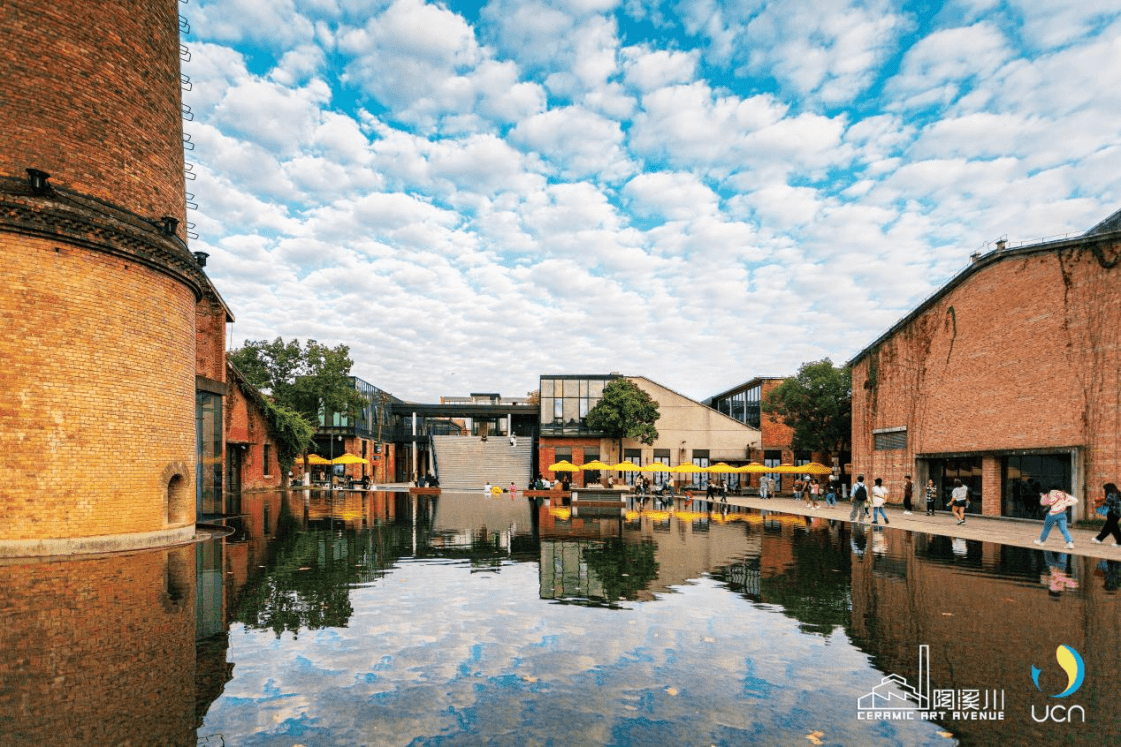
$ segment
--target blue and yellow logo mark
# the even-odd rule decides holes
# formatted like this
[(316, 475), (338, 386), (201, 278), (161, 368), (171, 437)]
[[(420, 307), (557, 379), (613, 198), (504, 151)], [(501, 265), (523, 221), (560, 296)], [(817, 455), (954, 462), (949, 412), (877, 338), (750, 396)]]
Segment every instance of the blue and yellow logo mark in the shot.
[[(1084, 679), (1084, 663), (1079, 653), (1071, 647), (1064, 644), (1057, 647), (1056, 652), (1056, 660), (1067, 676), (1068, 682), (1066, 689), (1060, 693), (1050, 696), (1054, 698), (1064, 698), (1073, 694), (1081, 687)], [(1038, 681), (1041, 670), (1033, 665), (1032, 670), (1032, 679), (1038, 690), (1042, 691)]]

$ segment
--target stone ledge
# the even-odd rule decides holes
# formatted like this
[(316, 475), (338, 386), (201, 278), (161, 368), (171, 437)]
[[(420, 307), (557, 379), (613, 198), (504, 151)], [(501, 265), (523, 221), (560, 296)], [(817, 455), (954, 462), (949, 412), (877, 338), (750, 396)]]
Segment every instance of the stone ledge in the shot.
[(0, 540), (0, 558), (20, 558), (65, 556), (98, 554), (164, 547), (193, 541), (196, 531), (195, 524), (153, 532), (52, 539), (24, 540)]

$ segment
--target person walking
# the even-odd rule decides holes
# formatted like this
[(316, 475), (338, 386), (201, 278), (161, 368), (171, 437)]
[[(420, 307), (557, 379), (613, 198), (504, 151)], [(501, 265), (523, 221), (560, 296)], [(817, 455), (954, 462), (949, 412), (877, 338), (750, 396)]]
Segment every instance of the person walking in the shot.
[(951, 504), (952, 512), (957, 520), (957, 524), (961, 525), (965, 523), (965, 511), (969, 504), (968, 493), (968, 489), (959, 478), (955, 478), (954, 483), (954, 487), (951, 493)]
[(794, 480), (792, 487), (794, 499), (797, 501), (801, 500), (804, 486), (804, 484), (800, 476)]
[(851, 494), (852, 508), (850, 515), (850, 522), (857, 522), (862, 525), (864, 520), (865, 503), (868, 497), (868, 492), (864, 482), (864, 475), (857, 475), (857, 479), (852, 488)]
[(911, 475), (905, 475), (905, 480), (903, 492), (903, 500), (904, 514), (908, 515), (912, 514), (913, 483), (912, 484)]
[(837, 481), (833, 475), (826, 486), (825, 500), (827, 506), (836, 506), (837, 488)]
[(931, 516), (935, 516), (935, 504), (937, 493), (937, 489), (933, 479), (929, 479), (925, 489), (926, 511), (926, 515)]
[(889, 524), (884, 507), (888, 494), (888, 489), (883, 486), (882, 482), (882, 478), (876, 477), (874, 483), (872, 490), (872, 524), (878, 524), (877, 513), (882, 516), (885, 524)]
[(814, 510), (819, 508), (818, 499), (820, 492), (820, 486), (817, 479), (815, 478), (808, 482), (808, 486), (806, 492), (807, 506), (811, 506)]
[(1045, 519), (1044, 524), (1040, 537), (1032, 542), (1038, 545), (1044, 544), (1052, 528), (1057, 525), (1066, 542), (1066, 547), (1071, 550), (1074, 546), (1072, 538), (1067, 527), (1067, 509), (1077, 503), (1077, 498), (1067, 493), (1057, 485), (1053, 485), (1046, 494), (1041, 494), (1040, 505), (1051, 507)]
[(1121, 494), (1114, 483), (1107, 483), (1103, 486), (1104, 498), (1103, 504), (1106, 509), (1106, 520), (1102, 530), (1096, 537), (1092, 538), (1092, 542), (1100, 544), (1108, 534), (1112, 534), (1114, 538), (1114, 545), (1121, 546), (1121, 527), (1119, 527), (1119, 519), (1121, 519)]

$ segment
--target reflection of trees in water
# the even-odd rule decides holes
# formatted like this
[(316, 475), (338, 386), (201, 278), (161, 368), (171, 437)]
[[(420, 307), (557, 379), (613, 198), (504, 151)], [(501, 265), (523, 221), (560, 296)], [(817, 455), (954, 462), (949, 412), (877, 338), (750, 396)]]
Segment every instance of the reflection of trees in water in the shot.
[(792, 562), (779, 574), (762, 574), (758, 582), (758, 594), (754, 594), (754, 584), (744, 584), (744, 573), (733, 566), (717, 569), (712, 575), (749, 599), (781, 606), (783, 614), (799, 621), (799, 629), (806, 633), (827, 635), (839, 626), (848, 626), (851, 616), (851, 557), (848, 544), (835, 542), (830, 535), (819, 532), (793, 537)]
[(241, 594), (230, 620), (254, 629), (274, 631), (278, 637), (282, 632), (346, 626), (353, 611), (349, 596), (351, 586), (379, 578), (401, 555), (408, 543), (399, 526), (383, 525), (360, 531), (334, 532), (327, 530), (304, 531), (286, 503), (282, 501), (275, 539), (269, 544), (265, 572), (251, 579)]
[(634, 600), (657, 576), (656, 545), (653, 541), (626, 542), (619, 538), (611, 538), (598, 545), (584, 548), (583, 559), (587, 566), (598, 578), (602, 585), (604, 601), (612, 604), (620, 600)]

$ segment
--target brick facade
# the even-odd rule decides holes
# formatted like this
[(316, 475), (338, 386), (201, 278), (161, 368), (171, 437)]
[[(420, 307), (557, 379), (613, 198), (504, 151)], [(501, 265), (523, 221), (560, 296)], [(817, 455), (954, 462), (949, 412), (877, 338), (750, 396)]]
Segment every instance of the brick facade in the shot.
[(195, 701), (196, 545), (188, 545), (155, 555), (117, 554), (105, 557), (45, 563), (17, 563), (4, 566), (4, 605), (0, 606), (4, 653), (0, 660), (0, 728), (6, 744), (99, 745), (193, 745), (196, 741)]
[[(119, 549), (179, 539), (193, 535), (195, 442), (195, 305), (208, 282), (176, 230), (159, 221), (164, 215), (182, 221), (185, 212), (179, 66), (178, 3), (174, 1), (99, 5), (95, 12), (73, 0), (52, 3), (10, 0), (0, 4), (0, 299), (0, 360), (0, 556)], [(33, 190), (25, 171), (29, 167), (50, 173), (49, 188)]]
[[(910, 472), (919, 486), (925, 482), (927, 464), (941, 457), (971, 456), (979, 460), (984, 514), (1000, 515), (1008, 491), (1001, 460), (1016, 455), (1046, 453), (1069, 455), (1073, 492), (1082, 502), (1074, 517), (1086, 516), (1103, 483), (1121, 478), (1121, 393), (1119, 339), (1121, 327), (1121, 231), (986, 254), (853, 361), (853, 454), (855, 471), (883, 478), (898, 501), (904, 474)], [(886, 432), (905, 433), (905, 448), (875, 449), (876, 431)]]
[(185, 220), (185, 211), (178, 14), (180, 5), (177, 0), (153, 0), (141, 3), (99, 3), (95, 9), (81, 0), (59, 0), (47, 3), (30, 0), (6, 0), (0, 4), (0, 76), (4, 106), (0, 108), (0, 176), (24, 178), (26, 167), (50, 172), (52, 185), (107, 201), (140, 216), (156, 219), (166, 215)]
[[(247, 396), (243, 387), (248, 387), (250, 392), (254, 391), (234, 369), (229, 368), (229, 383), (223, 405), (225, 444), (226, 451), (237, 450), (240, 475), (227, 476), (226, 485), (238, 484), (242, 491), (280, 488), (282, 482), (282, 472), (278, 461), (276, 444), (269, 432), (267, 417), (257, 397)], [(225, 464), (231, 464), (228, 458)]]

